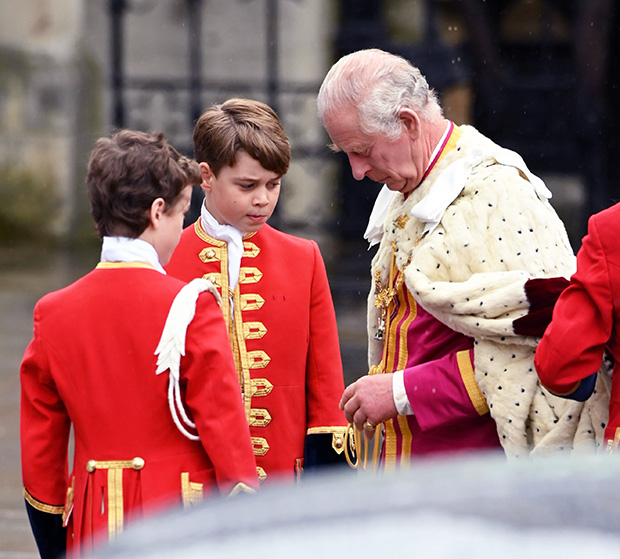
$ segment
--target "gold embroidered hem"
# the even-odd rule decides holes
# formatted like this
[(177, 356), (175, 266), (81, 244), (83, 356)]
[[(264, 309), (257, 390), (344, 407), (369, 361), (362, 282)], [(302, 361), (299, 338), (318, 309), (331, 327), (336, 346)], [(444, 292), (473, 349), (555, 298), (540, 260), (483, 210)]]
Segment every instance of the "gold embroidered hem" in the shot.
[(339, 434), (343, 434), (348, 426), (326, 426), (310, 428), (307, 430), (307, 434), (322, 434), (326, 433)]
[(46, 504), (36, 499), (28, 492), (26, 488), (23, 488), (23, 494), (26, 501), (34, 508), (42, 512), (53, 514), (63, 514), (64, 510), (64, 505), (52, 505)]

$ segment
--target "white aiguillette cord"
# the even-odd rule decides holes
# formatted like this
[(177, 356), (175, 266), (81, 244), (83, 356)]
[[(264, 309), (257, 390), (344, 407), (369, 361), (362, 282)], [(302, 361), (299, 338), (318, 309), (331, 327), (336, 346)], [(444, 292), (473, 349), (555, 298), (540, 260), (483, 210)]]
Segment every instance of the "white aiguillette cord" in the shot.
[(181, 399), (179, 377), (180, 379), (180, 359), (185, 353), (186, 331), (195, 314), (196, 303), (200, 292), (210, 291), (215, 297), (220, 307), (222, 301), (221, 297), (214, 285), (209, 281), (203, 278), (198, 278), (193, 280), (181, 289), (173, 301), (158, 345), (154, 355), (158, 355), (156, 374), (158, 375), (169, 370), (168, 402), (173, 420), (180, 432), (190, 440), (199, 440), (199, 436), (188, 432), (187, 427), (195, 429), (195, 423), (190, 420), (185, 410)]

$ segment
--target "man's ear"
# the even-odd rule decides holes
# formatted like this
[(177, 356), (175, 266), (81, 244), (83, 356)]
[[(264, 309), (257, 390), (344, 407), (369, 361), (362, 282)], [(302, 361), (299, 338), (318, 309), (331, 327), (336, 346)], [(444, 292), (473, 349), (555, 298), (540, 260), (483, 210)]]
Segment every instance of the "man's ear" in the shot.
[(201, 174), (202, 180), (201, 185), (200, 185), (204, 192), (210, 192), (212, 188), (212, 182), (215, 176), (209, 164), (205, 162), (201, 162), (199, 165), (201, 170)]
[(165, 207), (165, 202), (163, 198), (159, 197), (153, 201), (149, 211), (149, 217), (150, 225), (155, 229), (157, 229), (164, 213)]
[(421, 125), (419, 116), (416, 112), (408, 108), (404, 108), (400, 110), (400, 120), (403, 125), (405, 132), (412, 140), (416, 140), (419, 138), (421, 131)]

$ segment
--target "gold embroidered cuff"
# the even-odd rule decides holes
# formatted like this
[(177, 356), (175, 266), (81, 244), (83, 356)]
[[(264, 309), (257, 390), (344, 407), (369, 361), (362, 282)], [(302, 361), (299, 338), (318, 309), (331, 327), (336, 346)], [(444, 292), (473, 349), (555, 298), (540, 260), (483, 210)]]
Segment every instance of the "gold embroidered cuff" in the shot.
[(337, 454), (341, 454), (343, 452), (345, 443), (345, 436), (348, 426), (322, 426), (320, 427), (315, 427), (307, 429), (307, 435), (316, 434), (332, 434), (332, 448)]
[(480, 416), (490, 412), (487, 402), (478, 385), (475, 379), (475, 375), (473, 367), (471, 363), (470, 354), (469, 350), (465, 350), (457, 352), (457, 361), (463, 382), (474, 407)]
[(34, 508), (42, 512), (53, 514), (63, 514), (64, 510), (64, 505), (50, 505), (37, 500), (29, 493), (25, 487), (23, 489), (23, 494), (26, 501)]

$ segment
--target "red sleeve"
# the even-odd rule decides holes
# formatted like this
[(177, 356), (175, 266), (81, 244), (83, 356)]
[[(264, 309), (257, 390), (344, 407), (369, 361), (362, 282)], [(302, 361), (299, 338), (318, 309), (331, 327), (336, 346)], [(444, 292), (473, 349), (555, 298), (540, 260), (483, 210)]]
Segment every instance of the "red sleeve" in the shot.
[(21, 366), (20, 374), (21, 388), (21, 401), (20, 418), (22, 473), (24, 486), (29, 495), (37, 501), (31, 503), (36, 508), (45, 512), (60, 513), (65, 501), (65, 495), (68, 484), (68, 446), (70, 430), (70, 420), (50, 373), (47, 354), (48, 348), (40, 333), (40, 305), (36, 305), (34, 313), (34, 336), (26, 350)]
[(181, 363), (181, 374), (186, 383), (185, 401), (192, 413), (203, 446), (214, 466), (217, 483), (222, 493), (228, 493), (240, 482), (254, 488), (259, 486), (249, 428), (245, 415), (236, 371), (223, 317), (211, 292), (199, 295), (196, 307), (195, 317), (188, 328), (186, 340), (186, 354)]
[(439, 359), (423, 363), (404, 370), (404, 380), (406, 392), (413, 411), (422, 430), (432, 429), (489, 413), (487, 404), (474, 378), (473, 357), (473, 350), (453, 351)]
[(339, 408), (339, 402), (344, 390), (344, 381), (337, 326), (334, 308), (324, 263), (317, 244), (313, 240), (314, 258), (314, 269), (311, 289), (309, 321), (309, 339), (306, 380), (307, 420), (309, 433), (328, 432), (336, 431), (330, 427), (343, 427), (347, 425), (344, 414)]
[(582, 246), (577, 255), (577, 271), (571, 278), (570, 285), (560, 296), (555, 306), (551, 322), (537, 348), (535, 356), (535, 366), (542, 384), (551, 391), (560, 394), (568, 392), (581, 380), (595, 373), (601, 366), (605, 345), (610, 338), (613, 326), (613, 304), (607, 258), (601, 242), (595, 219), (591, 218), (589, 223), (588, 234), (584, 237)]

